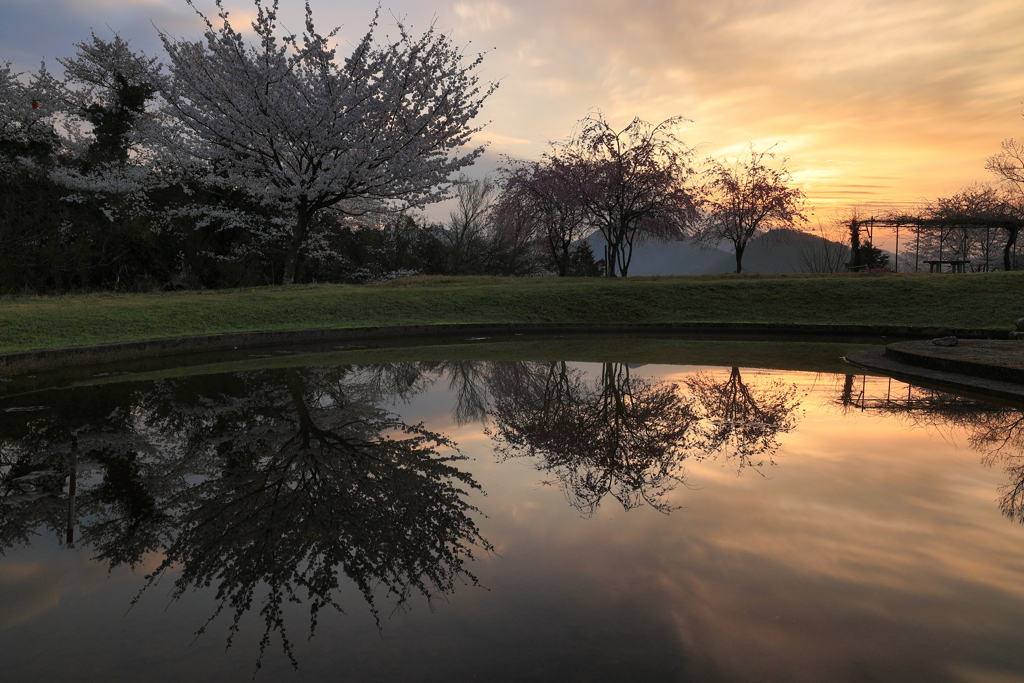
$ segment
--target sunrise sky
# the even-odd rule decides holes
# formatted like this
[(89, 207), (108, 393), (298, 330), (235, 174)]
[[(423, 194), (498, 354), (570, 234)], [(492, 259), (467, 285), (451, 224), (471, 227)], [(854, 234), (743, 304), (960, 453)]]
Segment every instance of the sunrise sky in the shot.
[[(484, 111), (489, 152), (478, 171), (492, 170), (499, 154), (536, 159), (549, 141), (567, 136), (575, 121), (597, 107), (619, 128), (635, 116), (654, 122), (679, 114), (692, 120), (681, 136), (703, 156), (729, 154), (752, 142), (762, 147), (777, 144), (820, 215), (842, 206), (877, 207), (916, 201), (954, 192), (973, 180), (987, 180), (984, 163), (1004, 138), (1024, 136), (1024, 44), (1018, 37), (1024, 25), (1024, 4), (1018, 0), (660, 0), (517, 1), (479, 0), (416, 2), (405, 0), (383, 4), (381, 33), (394, 33), (394, 16), (402, 17), (419, 32), (433, 21), (471, 53), (488, 50), (482, 77), (502, 83)], [(45, 58), (51, 68), (93, 29), (103, 38), (116, 31), (149, 54), (160, 52), (155, 26), (176, 35), (195, 37), (201, 25), (184, 0), (0, 0), (0, 58), (26, 70)], [(339, 41), (350, 44), (364, 32), (375, 8), (374, 0), (312, 1), (314, 17), (322, 33), (340, 24)], [(301, 29), (302, 2), (282, 0), (284, 25), (295, 31)], [(237, 27), (254, 14), (251, 2), (227, 0)], [(200, 9), (213, 11), (213, 0), (194, 0)]]

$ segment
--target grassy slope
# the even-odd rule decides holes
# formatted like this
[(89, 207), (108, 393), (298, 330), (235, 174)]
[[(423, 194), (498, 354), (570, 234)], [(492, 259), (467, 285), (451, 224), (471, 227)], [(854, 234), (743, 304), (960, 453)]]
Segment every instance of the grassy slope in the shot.
[(0, 352), (88, 344), (239, 331), (418, 324), (509, 322), (758, 322), (830, 324), (925, 325), (1009, 329), (1024, 310), (1024, 272), (952, 275), (867, 274), (819, 275), (721, 275), (614, 280), (598, 279), (414, 278), (370, 286), (318, 285), (159, 294), (100, 294), (79, 296), (0, 298)]

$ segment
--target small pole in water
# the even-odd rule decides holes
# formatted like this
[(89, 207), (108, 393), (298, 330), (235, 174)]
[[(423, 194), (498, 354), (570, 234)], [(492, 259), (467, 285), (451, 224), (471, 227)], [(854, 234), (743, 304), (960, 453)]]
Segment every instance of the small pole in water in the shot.
[(73, 430), (71, 433), (71, 447), (69, 459), (70, 471), (68, 493), (68, 510), (66, 544), (70, 548), (74, 548), (75, 503), (77, 483), (77, 470), (78, 448), (77, 432)]

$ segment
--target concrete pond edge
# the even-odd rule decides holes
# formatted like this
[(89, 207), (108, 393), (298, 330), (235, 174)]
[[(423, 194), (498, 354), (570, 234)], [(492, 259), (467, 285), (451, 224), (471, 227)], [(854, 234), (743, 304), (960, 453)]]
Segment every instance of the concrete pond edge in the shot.
[(390, 338), (445, 338), (469, 335), (482, 336), (593, 333), (626, 334), (637, 333), (686, 334), (772, 335), (806, 337), (829, 336), (866, 336), (912, 338), (930, 338), (953, 335), (961, 338), (990, 339), (1010, 338), (1009, 332), (1004, 330), (911, 326), (780, 324), (769, 323), (472, 323), (466, 324), (416, 325), (349, 328), (327, 328), (227, 333), (12, 352), (0, 354), (0, 376), (10, 376), (75, 366), (248, 347), (288, 344), (366, 340)]
[(897, 357), (890, 353), (891, 348), (880, 347), (853, 351), (846, 354), (845, 358), (848, 363), (857, 367), (877, 372), (902, 380), (935, 388), (972, 393), (1012, 400), (1016, 403), (1024, 401), (1024, 384), (990, 376), (984, 368), (979, 374), (977, 366), (983, 364), (966, 361), (958, 361), (955, 370), (904, 362), (902, 358), (910, 354), (901, 354)]
[[(938, 356), (927, 353), (933, 346), (920, 342), (905, 342), (886, 345), (885, 356), (898, 362), (919, 367), (973, 376), (993, 380), (1024, 384), (1024, 368), (1000, 363)], [(1024, 343), (1014, 341), (1013, 344), (1020, 344), (1024, 348)]]

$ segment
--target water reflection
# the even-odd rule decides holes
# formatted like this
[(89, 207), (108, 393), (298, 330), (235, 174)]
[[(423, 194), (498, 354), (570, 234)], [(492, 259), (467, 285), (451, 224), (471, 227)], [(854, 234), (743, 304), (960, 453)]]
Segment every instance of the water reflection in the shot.
[[(231, 615), (229, 646), (243, 616), (258, 598), (264, 625), (257, 668), (273, 634), (277, 634), (288, 657), (296, 664), (284, 621), (285, 602), (303, 600), (309, 605), (311, 637), (321, 609), (333, 605), (341, 574), (355, 583), (376, 618), (379, 590), (399, 608), (415, 593), (428, 597), (453, 591), (457, 581), (477, 582), (466, 566), (476, 548), (489, 549), (472, 518), (477, 509), (466, 500), (476, 481), (453, 464), (462, 458), (447, 438), (420, 425), (406, 424), (377, 404), (396, 385), (408, 393), (416, 383), (397, 382), (397, 374), (360, 376), (348, 369), (334, 368), (218, 376), (215, 389), (189, 380), (166, 380), (115, 399), (107, 391), (69, 392), (53, 409), (26, 420), (6, 419), (2, 446), (4, 504), (0, 509), (4, 548), (28, 541), (35, 528), (61, 529), (77, 503), (82, 540), (109, 566), (138, 565), (149, 552), (161, 553), (156, 568), (146, 576), (143, 592), (171, 572), (175, 599), (194, 587), (217, 586), (217, 605), (209, 621), (226, 611)], [(63, 481), (84, 465), (96, 473), (62, 501)]]
[(707, 372), (698, 373), (685, 380), (698, 414), (702, 419), (699, 423), (700, 439), (704, 452), (715, 455), (721, 454), (740, 472), (749, 467), (759, 471), (766, 464), (775, 465), (774, 456), (779, 447), (779, 435), (792, 431), (797, 425), (797, 410), (800, 406), (795, 385), (778, 379), (771, 379), (753, 384), (743, 379), (740, 368), (732, 367), (727, 378), (720, 379)]
[[(921, 505), (891, 506), (909, 482), (921, 485), (907, 499), (929, 502), (930, 457), (916, 461), (902, 479), (885, 469), (886, 453), (864, 468), (854, 449), (832, 470), (824, 449), (795, 452), (804, 432), (825, 443), (836, 437), (820, 424), (803, 377), (732, 368), (680, 372), (607, 363), (453, 361), (267, 371), (75, 389), (47, 395), (46, 406), (8, 404), (13, 411), (0, 413), (0, 550), (28, 544), (40, 531), (87, 549), (106, 567), (139, 567), (141, 597), (163, 579), (176, 597), (203, 585), (216, 589), (215, 603), (198, 620), (224, 615), (230, 643), (247, 611), (259, 615), (260, 653), (279, 640), (287, 657), (296, 658), (285, 619), (288, 601), (302, 600), (313, 632), (323, 611), (341, 610), (340, 592), (353, 585), (376, 619), (386, 600), (400, 607), (418, 595), (447, 597), (461, 581), (475, 583), (473, 556), (491, 548), (480, 532), (477, 500), (492, 506), (487, 535), (504, 547), (487, 574), (491, 612), (476, 603), (438, 633), (387, 628), (392, 643), (420, 643), (424, 652), (483, 633), (476, 642), (506, 642), (493, 633), (555, 643), (550, 662), (593, 660), (606, 641), (580, 644), (565, 634), (600, 620), (626, 653), (640, 641), (653, 643), (651, 672), (665, 673), (660, 652), (685, 645), (686, 657), (735, 663), (758, 634), (771, 633), (792, 662), (813, 650), (828, 660), (839, 642), (853, 643), (837, 662), (863, 662), (881, 628), (893, 644), (907, 624), (943, 625), (928, 609), (942, 596), (977, 588), (963, 604), (1004, 604), (1019, 574), (986, 556), (986, 548), (1014, 546), (986, 541), (965, 551), (953, 541), (929, 547), (929, 518), (938, 526), (967, 528), (968, 514)], [(822, 391), (835, 434), (872, 412), (906, 428), (959, 435), (1008, 477), (998, 503), (1006, 516), (1020, 520), (1024, 511), (1024, 415), (1019, 409), (909, 387), (878, 394), (885, 381), (839, 376)], [(485, 500), (446, 432), (478, 422), (486, 424), (473, 471), (493, 494)], [(526, 488), (494, 493), (498, 483), (514, 478), (512, 462), (528, 463), (567, 496), (544, 496)], [(393, 413), (418, 402), (451, 415), (427, 426)], [(518, 528), (501, 505), (537, 494)], [(993, 513), (988, 479), (976, 501), (1002, 530), (1020, 531)], [(517, 646), (505, 679), (512, 680), (536, 650)], [(519, 592), (531, 570), (538, 590), (537, 609)], [(779, 465), (772, 481), (731, 476)], [(919, 606), (911, 618), (885, 611), (899, 600)], [(644, 506), (672, 515), (630, 513), (628, 523), (612, 514)], [(805, 632), (778, 622), (780, 612), (807, 621)], [(482, 649), (465, 660), (486, 661), (497, 649)], [(533, 531), (534, 555), (523, 552), (525, 532)], [(978, 606), (973, 625), (996, 613)]]
[(779, 379), (744, 379), (739, 368), (733, 368), (723, 381), (718, 374), (704, 372), (688, 376), (682, 383), (636, 378), (626, 363), (604, 363), (589, 381), (581, 368), (563, 361), (539, 362), (495, 362), (461, 361), (421, 365), (422, 369), (446, 383), (453, 396), (452, 420), (457, 424), (495, 421), (487, 430), (501, 459), (534, 458), (536, 468), (563, 490), (570, 504), (586, 516), (592, 515), (606, 496), (611, 496), (627, 510), (646, 505), (667, 513), (677, 506), (668, 502), (669, 492), (686, 485), (685, 460), (723, 459), (740, 473), (748, 467), (759, 468), (772, 459), (779, 446), (779, 436), (796, 428), (799, 404), (796, 385)]
[(855, 375), (846, 375), (837, 402), (845, 410), (851, 409), (893, 415), (910, 428), (940, 431), (959, 430), (964, 432), (971, 449), (983, 454), (982, 463), (990, 467), (997, 466), (1003, 469), (1009, 483), (1000, 486), (998, 504), (1003, 514), (1009, 519), (1024, 522), (1024, 410), (1010, 405), (1004, 405), (911, 385), (901, 385), (894, 393), (891, 379), (887, 382), (885, 394), (870, 395), (863, 379), (859, 386)]
[(685, 484), (683, 464), (693, 446), (691, 436), (696, 415), (675, 384), (634, 378), (625, 364), (603, 363), (600, 376), (588, 383), (580, 370), (562, 362), (533, 365), (514, 382), (497, 383), (491, 412), (496, 423), (492, 433), (498, 444), (496, 449), (502, 458), (523, 457), (538, 458), (537, 469), (558, 481), (573, 506), (585, 514), (592, 514), (606, 495), (612, 495), (626, 510), (645, 504), (666, 512), (673, 508), (664, 497), (679, 484)]

